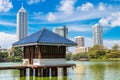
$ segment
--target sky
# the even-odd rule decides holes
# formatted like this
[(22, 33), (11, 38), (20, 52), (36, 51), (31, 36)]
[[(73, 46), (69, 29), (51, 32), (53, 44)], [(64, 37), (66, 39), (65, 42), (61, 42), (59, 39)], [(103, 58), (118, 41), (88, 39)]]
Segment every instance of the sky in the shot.
[(93, 45), (92, 34), (92, 26), (98, 23), (98, 24), (102, 25), (103, 29), (103, 41), (104, 45), (106, 48), (110, 48), (115, 44), (120, 44), (120, 0), (0, 0), (0, 44), (2, 48), (10, 48), (13, 43), (16, 42), (16, 15), (19, 9), (21, 8), (23, 2), (23, 7), (25, 8), (28, 13), (28, 29), (29, 35), (42, 29), (45, 27), (50, 30), (53, 31), (51, 30), (55, 27), (61, 27), (65, 25), (68, 27), (69, 33), (69, 39), (74, 40), (75, 37), (78, 36), (84, 36), (85, 38), (85, 46), (90, 47)]

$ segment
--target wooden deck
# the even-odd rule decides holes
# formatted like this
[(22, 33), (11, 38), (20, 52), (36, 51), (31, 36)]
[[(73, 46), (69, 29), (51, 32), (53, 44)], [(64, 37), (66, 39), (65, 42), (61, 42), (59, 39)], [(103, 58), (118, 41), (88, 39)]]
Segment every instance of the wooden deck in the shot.
[(35, 76), (46, 76), (44, 77), (49, 76), (50, 71), (48, 70), (52, 70), (51, 74), (53, 75), (51, 76), (57, 76), (57, 72), (58, 74), (57, 70), (58, 72), (57, 68), (63, 68), (64, 75), (67, 75), (67, 68), (70, 67), (75, 66), (75, 64), (63, 64), (59, 65), (20, 65), (6, 66), (0, 66), (0, 70), (5, 70), (16, 69), (20, 71), (20, 76), (26, 76), (26, 69), (29, 69), (30, 70), (30, 74), (29, 72), (30, 76), (33, 76), (33, 72), (35, 69)]
[(61, 67), (71, 67), (76, 65), (74, 64), (62, 64), (60, 65), (20, 65), (6, 66), (0, 66), (0, 70), (11, 69), (24, 69), (29, 68), (33, 69), (40, 68), (48, 68)]

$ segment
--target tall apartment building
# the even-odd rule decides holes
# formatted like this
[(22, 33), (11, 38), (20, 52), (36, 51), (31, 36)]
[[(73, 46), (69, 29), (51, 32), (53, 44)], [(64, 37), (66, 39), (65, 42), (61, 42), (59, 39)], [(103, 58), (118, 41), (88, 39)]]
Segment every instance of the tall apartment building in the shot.
[(68, 38), (68, 28), (65, 26), (61, 27), (57, 27), (53, 29), (53, 32), (60, 35), (61, 36), (66, 37), (64, 38)]
[(27, 12), (23, 7), (23, 5), (19, 10), (17, 14), (17, 39), (20, 40), (26, 37), (28, 32), (28, 16)]
[(97, 24), (93, 25), (93, 44), (96, 45), (103, 45), (103, 38), (102, 40), (103, 29), (101, 25), (100, 24)]
[(84, 37), (82, 36), (77, 36), (76, 38), (75, 36), (75, 41), (78, 45), (75, 47), (84, 47), (85, 46)]
[(75, 42), (78, 44), (75, 48), (75, 53), (87, 53), (89, 51), (89, 47), (85, 47), (85, 40), (83, 36), (79, 36), (75, 37)]

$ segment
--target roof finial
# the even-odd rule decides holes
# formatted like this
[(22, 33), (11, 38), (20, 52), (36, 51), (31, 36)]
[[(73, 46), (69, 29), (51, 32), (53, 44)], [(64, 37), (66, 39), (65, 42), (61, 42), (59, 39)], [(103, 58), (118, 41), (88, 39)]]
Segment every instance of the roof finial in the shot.
[(23, 0), (22, 1), (21, 5), (22, 5), (21, 7), (23, 8), (23, 4)]

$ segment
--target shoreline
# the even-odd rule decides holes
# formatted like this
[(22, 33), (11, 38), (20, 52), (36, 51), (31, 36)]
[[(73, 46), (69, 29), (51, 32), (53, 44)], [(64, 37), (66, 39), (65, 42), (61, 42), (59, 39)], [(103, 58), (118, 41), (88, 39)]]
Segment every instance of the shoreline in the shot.
[[(108, 59), (87, 59), (89, 60), (84, 59), (76, 60), (72, 60), (73, 61), (90, 61), (88, 62), (95, 61), (109, 61), (107, 62), (112, 61), (120, 61), (120, 58), (110, 58)], [(68, 61), (72, 61), (70, 60), (68, 60)]]

